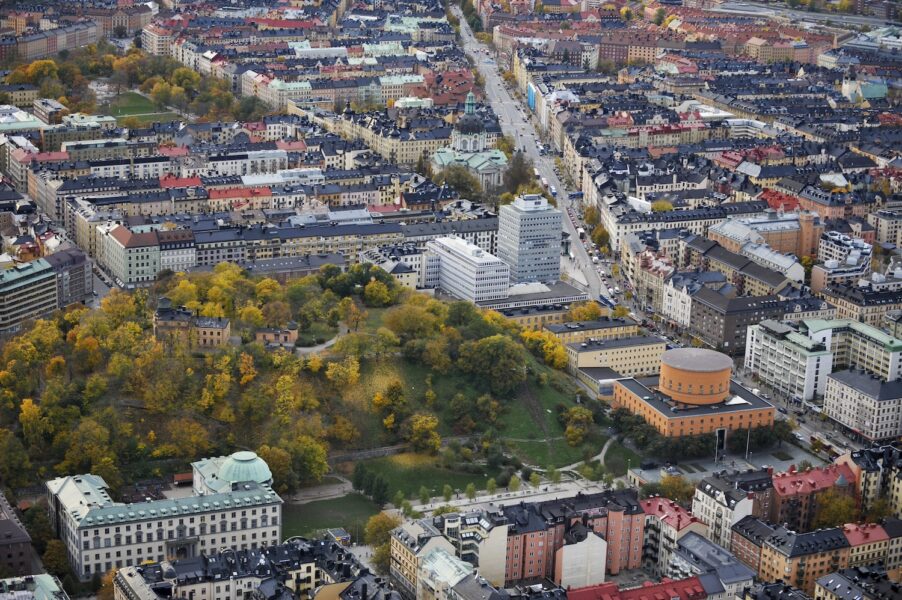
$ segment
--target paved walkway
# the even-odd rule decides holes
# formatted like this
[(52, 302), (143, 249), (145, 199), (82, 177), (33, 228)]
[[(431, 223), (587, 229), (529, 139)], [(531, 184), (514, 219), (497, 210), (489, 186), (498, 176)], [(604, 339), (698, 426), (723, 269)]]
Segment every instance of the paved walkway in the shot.
[(334, 337), (319, 345), (307, 347), (296, 347), (296, 354), (301, 356), (309, 354), (313, 354), (329, 348), (335, 344), (341, 337), (347, 333), (347, 328), (343, 325), (339, 325), (339, 332)]
[[(589, 461), (598, 460), (603, 467), (605, 464), (605, 456), (610, 446), (616, 441), (616, 437), (610, 437), (606, 442), (599, 453)], [(579, 461), (577, 462), (560, 468), (559, 470), (574, 470), (587, 461)]]
[(317, 501), (339, 498), (345, 496), (353, 491), (352, 483), (345, 477), (333, 473), (328, 475), (328, 477), (339, 479), (339, 483), (330, 483), (301, 490), (285, 499), (286, 503), (299, 505)]

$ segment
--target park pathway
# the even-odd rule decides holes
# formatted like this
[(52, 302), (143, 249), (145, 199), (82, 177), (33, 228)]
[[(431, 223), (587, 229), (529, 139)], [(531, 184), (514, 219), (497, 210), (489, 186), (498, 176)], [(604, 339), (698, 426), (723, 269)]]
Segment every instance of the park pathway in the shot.
[[(605, 455), (612, 444), (616, 441), (616, 437), (611, 437), (606, 442), (599, 453), (589, 461), (598, 460), (603, 467), (605, 464)], [(587, 461), (579, 461), (577, 462), (560, 468), (560, 470), (573, 470)]]

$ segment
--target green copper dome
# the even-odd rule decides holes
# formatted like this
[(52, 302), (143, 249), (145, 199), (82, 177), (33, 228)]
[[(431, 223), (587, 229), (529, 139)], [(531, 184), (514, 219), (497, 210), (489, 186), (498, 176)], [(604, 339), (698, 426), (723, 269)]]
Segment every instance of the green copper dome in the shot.
[(266, 462), (251, 451), (239, 451), (228, 457), (223, 463), (218, 474), (218, 479), (232, 483), (253, 481), (259, 483), (270, 483), (272, 479), (272, 473)]

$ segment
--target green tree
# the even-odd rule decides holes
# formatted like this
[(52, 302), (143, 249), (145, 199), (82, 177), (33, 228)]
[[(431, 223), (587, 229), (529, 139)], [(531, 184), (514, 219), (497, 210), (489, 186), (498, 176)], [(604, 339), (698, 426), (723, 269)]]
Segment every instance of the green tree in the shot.
[(498, 334), (475, 341), (465, 342), (460, 348), (460, 355), (457, 364), (462, 371), (481, 377), (487, 383), (493, 394), (504, 397), (508, 396), (526, 380), (526, 372), (524, 368), (526, 361), (526, 356), (522, 346), (506, 336)]
[(513, 475), (510, 479), (507, 488), (512, 492), (519, 492), (521, 485), (521, 479), (517, 475)]
[(442, 496), (446, 502), (450, 501), (453, 495), (453, 488), (448, 484), (444, 484), (443, 489)]
[(538, 488), (541, 483), (541, 477), (537, 472), (533, 472), (530, 476), (529, 480), (532, 487)]
[(409, 441), (411, 445), (415, 450), (432, 454), (437, 453), (441, 446), (441, 438), (437, 431), (439, 422), (437, 418), (433, 415), (417, 413), (411, 417), (411, 423), (410, 427), (411, 431)]
[(58, 539), (52, 539), (47, 544), (46, 549), (42, 557), (43, 564), (48, 573), (60, 578), (70, 574), (71, 570), (64, 542)]
[(600, 248), (608, 247), (610, 242), (610, 235), (603, 225), (599, 224), (592, 231), (590, 236), (593, 242)]
[(393, 498), (393, 504), (396, 508), (400, 508), (402, 503), (406, 500), (403, 491), (398, 490)]
[(497, 481), (493, 478), (489, 478), (486, 483), (486, 490), (490, 495), (494, 495), (497, 489)]
[(626, 306), (622, 305), (616, 305), (612, 311), (612, 316), (616, 318), (623, 318), (629, 315), (629, 310)]
[(663, 8), (658, 8), (654, 14), (653, 23), (658, 26), (662, 25), (666, 17), (666, 10)]
[(0, 454), (3, 458), (0, 462), (0, 480), (12, 487), (21, 487), (28, 484), (31, 465), (28, 455), (23, 445), (10, 429), (1, 428), (0, 433)]
[(837, 527), (847, 523), (854, 523), (858, 517), (857, 505), (854, 497), (834, 487), (829, 489), (818, 496), (815, 516), (812, 522), (812, 527), (816, 529)]
[(264, 460), (269, 467), (272, 473), (274, 488), (278, 493), (283, 494), (294, 491), (299, 486), (299, 478), (293, 467), (293, 463), (291, 454), (282, 448), (266, 445), (262, 445), (256, 451), (259, 457)]
[(533, 166), (532, 162), (528, 160), (524, 154), (520, 152), (514, 152), (503, 176), (503, 184), (504, 190), (513, 194), (517, 193), (521, 186), (531, 184), (534, 177)]
[(452, 165), (439, 172), (434, 178), (434, 182), (438, 185), (446, 185), (454, 190), (464, 198), (469, 199), (479, 199), (483, 191), (478, 179), (472, 174), (463, 165)]
[(292, 457), (292, 467), (302, 481), (321, 481), (328, 470), (327, 454), (325, 446), (314, 438), (308, 435), (300, 435), (290, 445), (289, 452)]
[(465, 493), (468, 499), (473, 500), (475, 499), (477, 490), (474, 483), (471, 482), (466, 486)]
[(593, 228), (600, 223), (600, 217), (598, 209), (593, 205), (591, 205), (585, 208), (584, 215), (584, 221), (588, 227)]
[(423, 505), (429, 504), (431, 499), (431, 494), (429, 490), (425, 486), (421, 486), (419, 490), (419, 494), (418, 494), (420, 502)]
[(566, 426), (564, 436), (567, 441), (568, 445), (575, 447), (582, 444), (587, 436), (594, 421), (594, 416), (590, 410), (582, 406), (576, 406), (570, 408), (565, 415), (565, 422)]
[(661, 479), (660, 486), (662, 495), (681, 504), (687, 504), (691, 501), (694, 494), (695, 488), (692, 482), (679, 475), (675, 476), (665, 476)]
[(364, 303), (370, 307), (383, 307), (389, 305), (392, 300), (391, 293), (387, 285), (380, 281), (372, 280), (364, 287)]

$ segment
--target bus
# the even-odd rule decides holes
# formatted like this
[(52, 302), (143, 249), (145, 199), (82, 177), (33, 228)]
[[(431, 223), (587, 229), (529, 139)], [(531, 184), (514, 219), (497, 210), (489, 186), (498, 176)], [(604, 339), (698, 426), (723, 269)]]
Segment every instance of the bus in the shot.
[(576, 229), (578, 234), (579, 239), (584, 240), (586, 236), (586, 232), (585, 232), (584, 228), (580, 227)]
[(577, 192), (570, 192), (567, 197), (571, 200), (578, 200), (583, 199), (584, 195), (584, 193), (579, 191)]

